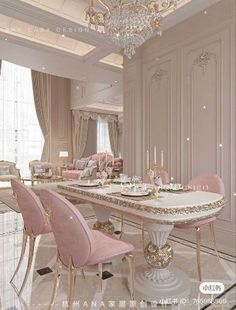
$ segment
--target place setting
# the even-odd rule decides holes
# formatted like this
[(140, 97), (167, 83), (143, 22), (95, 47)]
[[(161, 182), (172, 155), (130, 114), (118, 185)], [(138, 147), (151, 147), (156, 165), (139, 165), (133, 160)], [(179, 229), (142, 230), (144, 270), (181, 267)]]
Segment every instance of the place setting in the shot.
[[(158, 197), (159, 193), (159, 188), (154, 186), (151, 184), (146, 184), (142, 183), (142, 178), (138, 176), (134, 176), (130, 178), (126, 175), (123, 174), (119, 181), (121, 181), (119, 191), (117, 191), (109, 193), (109, 195), (114, 196), (121, 198), (124, 198), (136, 201), (143, 201), (153, 199)], [(111, 189), (112, 187), (112, 183), (111, 185)]]

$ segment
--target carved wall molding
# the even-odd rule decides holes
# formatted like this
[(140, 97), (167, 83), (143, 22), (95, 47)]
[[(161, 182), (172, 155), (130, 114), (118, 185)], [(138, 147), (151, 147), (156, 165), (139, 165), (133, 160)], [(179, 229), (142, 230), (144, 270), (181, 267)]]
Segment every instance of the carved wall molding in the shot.
[(197, 58), (194, 59), (193, 66), (199, 66), (202, 70), (202, 74), (205, 75), (207, 68), (212, 58), (215, 62), (216, 60), (216, 54), (211, 52), (206, 51), (202, 51)]
[(152, 83), (153, 81), (157, 82), (161, 82), (165, 76), (166, 77), (168, 74), (168, 72), (160, 68), (158, 69), (157, 69), (155, 73), (152, 75), (151, 79)]

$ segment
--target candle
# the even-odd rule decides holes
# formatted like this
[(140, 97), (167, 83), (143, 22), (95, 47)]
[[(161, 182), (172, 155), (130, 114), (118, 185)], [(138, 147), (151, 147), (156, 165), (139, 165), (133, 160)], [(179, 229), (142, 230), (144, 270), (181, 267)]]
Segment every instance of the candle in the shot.
[(157, 165), (157, 149), (155, 145), (154, 148), (154, 165)]
[(113, 155), (112, 161), (112, 165), (114, 168), (114, 157)]
[(107, 168), (107, 150), (106, 152), (105, 159), (105, 164)]
[(147, 169), (151, 168), (149, 166), (149, 150), (147, 150), (147, 159), (146, 157), (147, 163)]
[(164, 166), (164, 152), (162, 149), (161, 154), (161, 168), (165, 167)]
[(100, 154), (98, 158), (98, 164), (100, 170)]

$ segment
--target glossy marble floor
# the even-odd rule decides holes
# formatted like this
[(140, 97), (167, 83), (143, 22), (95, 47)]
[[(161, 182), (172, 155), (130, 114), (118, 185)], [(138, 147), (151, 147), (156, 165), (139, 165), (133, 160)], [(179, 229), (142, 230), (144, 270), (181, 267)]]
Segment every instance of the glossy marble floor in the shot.
[[(202, 269), (204, 281), (219, 281), (225, 284), (225, 289), (229, 289), (219, 298), (215, 299), (215, 304), (211, 306), (210, 302), (217, 296), (202, 295), (199, 291), (199, 284), (197, 277), (195, 259), (195, 245), (186, 241), (171, 237), (170, 242), (175, 252), (174, 261), (175, 265), (185, 270), (191, 279), (192, 285), (191, 295), (189, 300), (183, 300), (182, 305), (161, 307), (154, 304), (147, 304), (144, 302), (137, 301), (136, 305), (130, 303), (126, 277), (128, 272), (127, 265), (121, 258), (116, 259), (113, 263), (104, 265), (104, 270), (111, 273), (111, 277), (103, 281), (103, 293), (98, 293), (98, 286), (97, 267), (92, 267), (85, 270), (86, 277), (85, 281), (78, 273), (76, 285), (74, 309), (98, 309), (100, 304), (100, 309), (135, 309), (151, 308), (164, 309), (234, 309), (236, 291), (235, 282), (235, 264), (232, 257), (227, 255), (223, 255), (220, 261), (214, 256), (212, 251), (204, 247), (201, 254), (202, 264)], [(34, 257), (33, 268), (21, 299), (19, 299), (9, 281), (15, 269), (20, 253), (21, 248), (22, 228), (23, 228), (21, 216), (7, 207), (4, 203), (0, 203), (0, 309), (6, 310), (29, 309), (47, 309), (51, 294), (54, 274), (55, 273), (51, 272), (41, 275), (37, 271), (49, 266), (54, 271), (55, 256), (56, 252), (55, 243), (51, 233), (38, 239), (36, 245), (36, 253)], [(140, 226), (132, 222), (126, 221), (124, 239), (134, 244), (136, 249), (135, 253), (136, 265), (142, 264), (144, 260), (141, 248)], [(66, 305), (67, 283), (67, 272), (63, 269), (61, 284), (54, 309), (65, 309)], [(95, 219), (93, 211), (89, 205), (81, 204), (77, 206), (92, 227)], [(26, 260), (24, 260), (22, 267), (15, 281), (17, 288), (23, 277), (26, 264)], [(120, 227), (119, 222), (114, 216), (113, 220), (118, 231)]]

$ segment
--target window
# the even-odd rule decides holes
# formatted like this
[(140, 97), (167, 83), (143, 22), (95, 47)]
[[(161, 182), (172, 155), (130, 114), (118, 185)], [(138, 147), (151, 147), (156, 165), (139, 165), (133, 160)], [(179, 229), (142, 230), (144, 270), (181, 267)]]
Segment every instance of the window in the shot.
[(100, 117), (98, 117), (97, 122), (97, 151), (98, 153), (105, 152), (112, 153), (111, 150), (109, 134), (108, 127), (108, 122), (104, 119)]
[(37, 117), (34, 103), (31, 76), (31, 70), (8, 62), (2, 61), (2, 65), (0, 79), (0, 160), (6, 160), (15, 162), (20, 171), (23, 176), (29, 175), (29, 170), (28, 165), (31, 160), (40, 159), (44, 141)]

